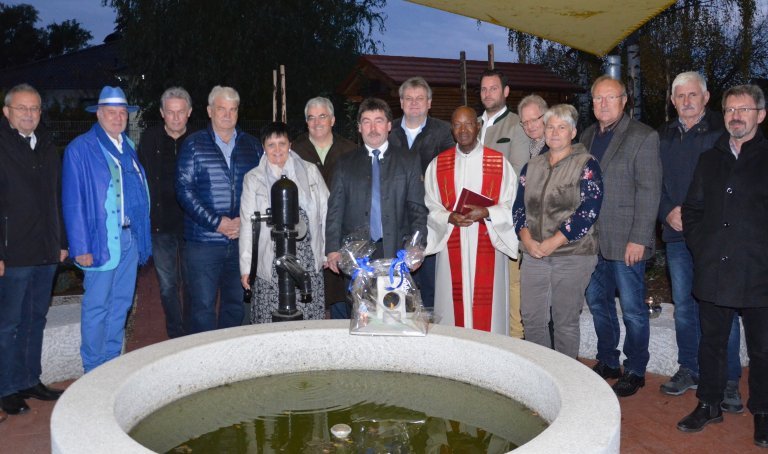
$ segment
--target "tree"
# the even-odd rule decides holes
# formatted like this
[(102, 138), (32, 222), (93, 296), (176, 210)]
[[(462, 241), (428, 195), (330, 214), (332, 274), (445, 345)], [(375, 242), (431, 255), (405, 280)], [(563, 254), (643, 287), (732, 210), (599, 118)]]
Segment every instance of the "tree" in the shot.
[(66, 20), (60, 23), (53, 23), (47, 26), (42, 40), (46, 43), (45, 49), (46, 57), (61, 55), (81, 49), (92, 39), (92, 34), (88, 31), (83, 29), (77, 20)]
[(52, 23), (45, 28), (36, 28), (35, 25), (39, 19), (38, 11), (35, 7), (27, 4), (7, 5), (0, 3), (0, 35), (2, 39), (0, 43), (0, 68), (15, 66), (39, 59), (47, 58), (83, 48), (92, 38), (91, 33), (83, 29), (76, 20), (66, 20), (61, 23)]
[[(766, 19), (757, 9), (754, 0), (678, 0), (675, 4), (645, 24), (638, 31), (643, 82), (642, 96), (644, 105), (643, 120), (654, 127), (670, 117), (669, 90), (672, 80), (678, 73), (692, 70), (701, 72), (707, 80), (710, 93), (710, 106), (718, 111), (721, 93), (728, 87), (748, 82), (752, 78), (764, 77), (768, 72), (768, 43), (761, 38), (766, 30)], [(563, 77), (586, 88), (602, 71), (602, 59), (568, 47), (515, 31), (511, 29), (509, 35), (510, 46), (519, 52), (521, 60), (544, 64)], [(624, 41), (610, 54), (622, 54), (627, 46)]]
[(362, 52), (375, 52), (378, 43), (370, 37), (375, 28), (383, 30), (384, 15), (378, 10), (385, 5), (385, 0), (285, 0), (277, 2), (255, 2), (248, 0), (194, 0), (182, 2), (170, 0), (103, 0), (117, 11), (117, 28), (122, 31), (126, 62), (132, 73), (131, 93), (141, 105), (147, 107), (150, 118), (156, 114), (160, 95), (165, 88), (174, 85), (184, 86), (192, 95), (195, 106), (193, 113), (204, 115), (208, 92), (215, 85), (229, 85), (237, 89), (241, 97), (241, 116), (263, 119), (271, 118), (272, 104), (272, 70), (283, 64), (286, 68), (288, 107), (289, 118), (302, 117), (304, 103), (311, 97), (331, 94)]
[(0, 2), (0, 31), (2, 38), (0, 45), (0, 67), (8, 67), (26, 63), (36, 56), (40, 42), (38, 30), (34, 26), (38, 19), (38, 12), (33, 6), (22, 4), (9, 7)]

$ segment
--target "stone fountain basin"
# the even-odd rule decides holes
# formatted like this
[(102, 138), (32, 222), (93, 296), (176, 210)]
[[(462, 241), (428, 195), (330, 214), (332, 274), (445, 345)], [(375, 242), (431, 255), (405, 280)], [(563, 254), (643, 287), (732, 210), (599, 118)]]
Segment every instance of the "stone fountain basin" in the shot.
[(129, 353), (98, 368), (73, 383), (56, 404), (51, 419), (51, 447), (54, 454), (151, 453), (126, 434), (140, 421), (170, 402), (203, 390), (260, 376), (320, 370), (379, 370), (431, 375), (473, 384), (522, 402), (551, 424), (538, 436), (515, 451), (519, 453), (618, 453), (620, 445), (620, 407), (617, 399), (606, 382), (584, 365), (556, 352), (525, 341), (473, 330), (435, 325), (426, 337), (386, 337), (349, 335), (349, 321), (304, 321), (245, 326), (197, 334), (163, 342)]

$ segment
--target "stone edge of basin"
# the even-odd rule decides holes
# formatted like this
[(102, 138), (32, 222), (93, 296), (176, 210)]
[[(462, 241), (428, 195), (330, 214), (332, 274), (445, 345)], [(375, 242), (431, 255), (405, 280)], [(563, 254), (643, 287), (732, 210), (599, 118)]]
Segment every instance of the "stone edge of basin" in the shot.
[(521, 401), (551, 423), (544, 432), (515, 451), (521, 453), (557, 452), (619, 453), (621, 417), (619, 403), (610, 387), (586, 366), (551, 350), (517, 339), (460, 328), (432, 326), (427, 337), (352, 336), (348, 333), (348, 321), (301, 321), (276, 324), (252, 325), (198, 334), (163, 342), (129, 353), (98, 368), (72, 384), (58, 401), (51, 418), (51, 445), (53, 454), (129, 453), (150, 452), (125, 434), (140, 420), (165, 404), (198, 391), (227, 383), (265, 375), (313, 370), (346, 369), (388, 370), (433, 375), (474, 384)]

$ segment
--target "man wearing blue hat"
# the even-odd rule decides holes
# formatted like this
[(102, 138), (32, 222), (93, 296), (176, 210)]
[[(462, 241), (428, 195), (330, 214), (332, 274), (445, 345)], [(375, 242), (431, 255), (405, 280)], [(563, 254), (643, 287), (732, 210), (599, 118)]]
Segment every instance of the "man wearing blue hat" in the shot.
[(70, 255), (85, 273), (81, 318), (81, 355), (85, 373), (120, 355), (123, 343), (125, 321), (133, 300), (138, 264), (144, 264), (151, 254), (151, 242), (149, 216), (149, 198), (145, 172), (139, 162), (133, 142), (125, 134), (129, 112), (135, 112), (139, 107), (128, 105), (123, 89), (107, 86), (102, 89), (97, 106), (89, 106), (86, 111), (96, 113), (98, 122), (86, 133), (75, 138), (65, 149), (62, 178), (62, 204)]

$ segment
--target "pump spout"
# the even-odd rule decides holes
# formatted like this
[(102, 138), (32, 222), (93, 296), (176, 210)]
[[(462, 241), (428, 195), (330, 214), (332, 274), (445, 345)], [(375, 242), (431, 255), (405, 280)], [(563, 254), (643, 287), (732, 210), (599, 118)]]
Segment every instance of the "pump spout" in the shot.
[(301, 299), (302, 302), (310, 302), (312, 299), (311, 274), (304, 270), (298, 259), (293, 255), (284, 255), (284, 256), (277, 258), (275, 263), (277, 271), (285, 271), (292, 280), (291, 285), (300, 289)]

